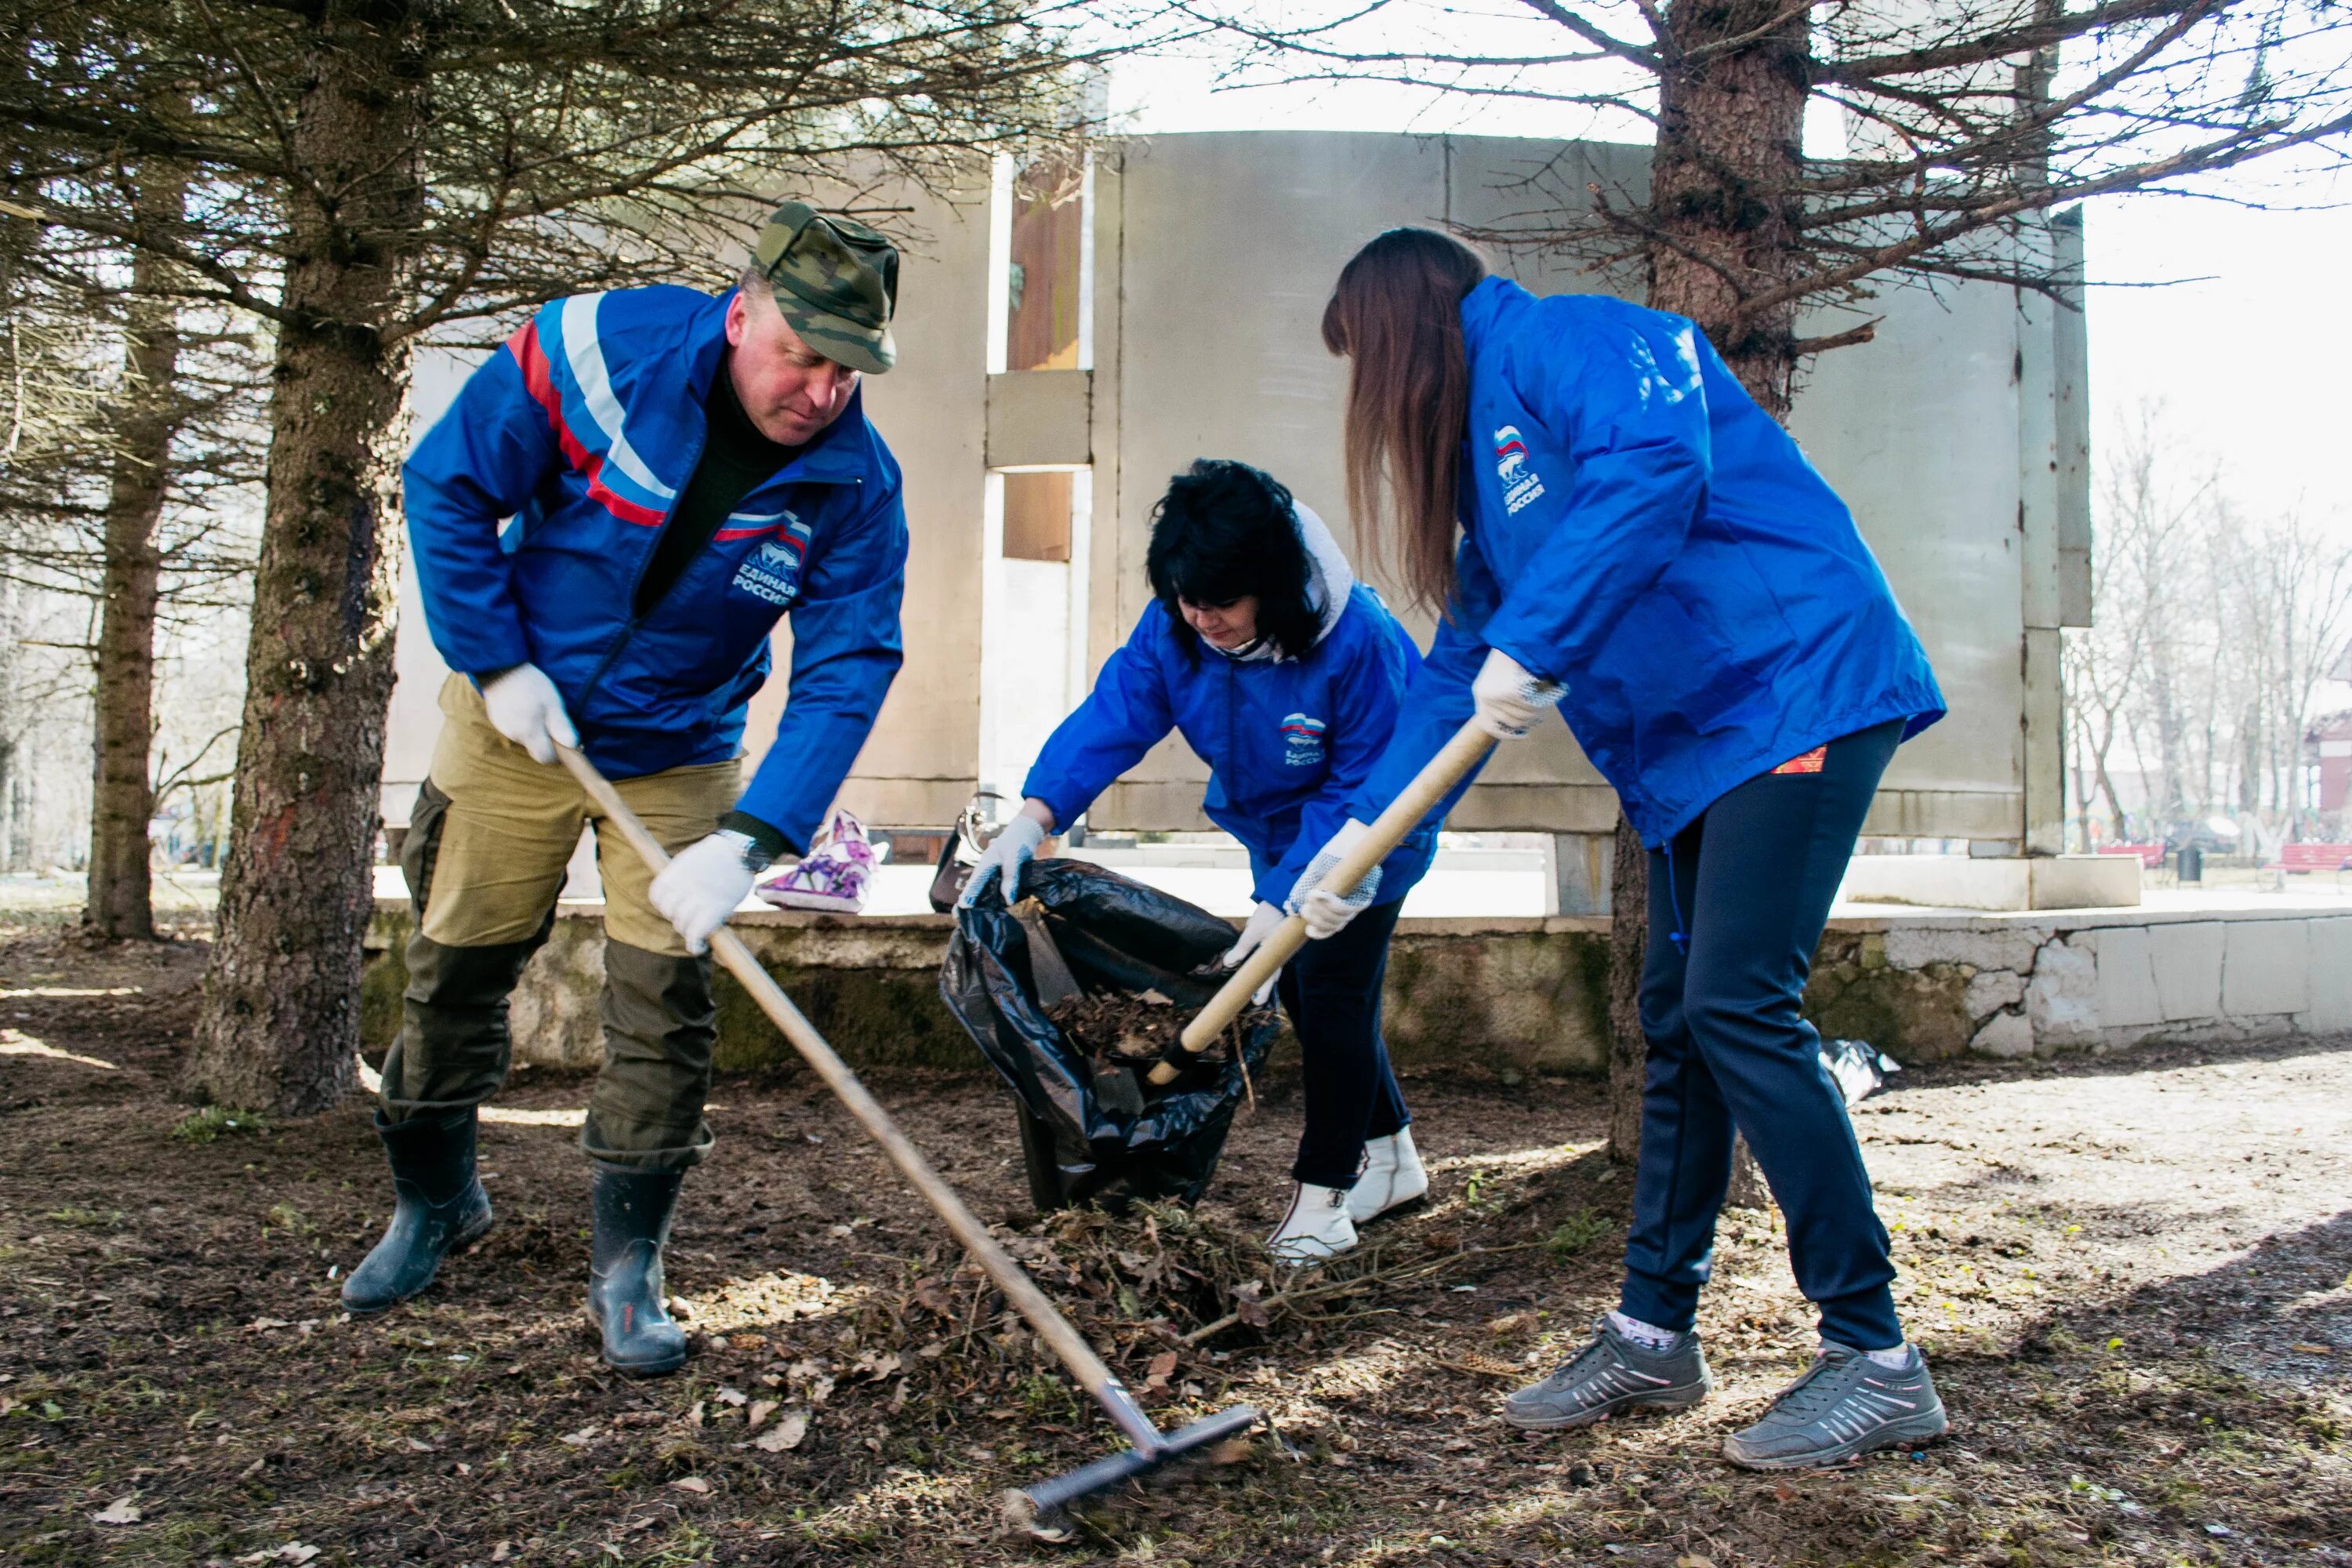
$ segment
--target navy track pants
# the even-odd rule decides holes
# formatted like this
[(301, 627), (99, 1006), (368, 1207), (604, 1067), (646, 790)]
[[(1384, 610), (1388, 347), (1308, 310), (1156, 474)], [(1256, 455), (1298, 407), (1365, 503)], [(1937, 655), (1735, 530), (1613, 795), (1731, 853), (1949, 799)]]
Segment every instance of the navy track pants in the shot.
[(1308, 942), (1280, 973), (1276, 991), (1301, 1047), (1304, 1126), (1292, 1176), (1298, 1182), (1344, 1189), (1352, 1187), (1360, 1171), (1367, 1138), (1394, 1136), (1411, 1119), (1389, 1060), (1381, 1027), (1382, 988), (1390, 942), (1402, 904), (1401, 899), (1368, 909), (1329, 939)]
[(1899, 720), (1830, 742), (1816, 772), (1769, 773), (1730, 790), (1650, 860), (1649, 939), (1639, 1009), (1648, 1048), (1641, 1142), (1621, 1310), (1660, 1328), (1689, 1329), (1711, 1267), (1715, 1222), (1727, 1191), (1735, 1128), (1744, 1134), (1786, 1219), (1793, 1273), (1802, 1291), (1819, 1308), (1822, 1337), (1863, 1351), (1893, 1347), (1904, 1337), (1893, 1306), (1888, 1235), (1874, 1213), (1871, 1184), (1841, 1093), (1819, 1062), (1819, 1036), (1800, 1010), (1811, 958), (1876, 785), (1901, 739)]

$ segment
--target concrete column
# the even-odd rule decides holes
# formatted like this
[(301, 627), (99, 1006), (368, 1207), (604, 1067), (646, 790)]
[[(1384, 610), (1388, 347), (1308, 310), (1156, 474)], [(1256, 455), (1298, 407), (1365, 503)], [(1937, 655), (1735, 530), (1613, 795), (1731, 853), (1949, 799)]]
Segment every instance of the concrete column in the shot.
[(1604, 834), (1557, 833), (1548, 836), (1547, 855), (1549, 871), (1546, 914), (1607, 915), (1612, 912), (1611, 885), (1613, 865), (1613, 836)]
[[(2061, 626), (2065, 624), (2064, 548), (2069, 529), (2063, 480), (2075, 476), (2062, 448), (2061, 385), (2065, 345), (2056, 320), (2061, 309), (2042, 294), (2017, 290), (2016, 358), (2022, 625), (2023, 852), (2032, 857), (2063, 853), (2065, 816), (2063, 765), (2064, 721), (2060, 674)], [(2056, 246), (2045, 221), (2022, 221), (2019, 239), (2025, 263), (2050, 274), (2057, 266)]]
[(2066, 280), (2053, 318), (2056, 448), (2059, 625), (2067, 627), (2089, 627), (2093, 623), (2091, 556), (2093, 546), (2090, 472), (2089, 359), (2086, 301), (2082, 283), (2085, 270), (2083, 208), (2078, 206), (2052, 216), (2050, 229), (2057, 275)]
[(2024, 636), (2024, 710), (2025, 757), (2024, 793), (2024, 852), (2030, 856), (2054, 856), (2063, 853), (2065, 834), (2064, 718), (2062, 684), (2062, 633), (2055, 627), (2027, 627)]

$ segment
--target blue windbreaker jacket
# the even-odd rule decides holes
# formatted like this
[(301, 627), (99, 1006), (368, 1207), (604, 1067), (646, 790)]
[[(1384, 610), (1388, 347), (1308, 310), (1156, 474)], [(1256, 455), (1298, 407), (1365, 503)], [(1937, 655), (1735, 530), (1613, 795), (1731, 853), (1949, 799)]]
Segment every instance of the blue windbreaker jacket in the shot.
[(530, 661), (554, 680), (591, 760), (614, 778), (724, 761), (740, 753), (747, 704), (770, 671), (769, 636), (779, 616), (793, 616), (791, 689), (777, 735), (738, 805), (804, 849), (865, 742), (901, 659), (899, 613), (908, 542), (898, 466), (863, 413), (862, 394), (787, 467), (752, 491), (642, 622), (632, 616), (634, 590), (707, 438), (703, 402), (721, 362), (727, 302), (684, 288), (661, 287), (570, 298), (546, 305), (468, 379), (452, 406), (418, 445), (404, 468), (406, 508), (429, 631), (451, 668), (477, 677)]
[(1568, 687), (1559, 708), (1585, 752), (1618, 793), (1629, 819), (1652, 847), (1675, 836), (1729, 789), (1828, 742), (1894, 719), (1906, 720), (1906, 739), (1939, 719), (1946, 709), (1924, 651), (1845, 507), (1785, 431), (1753, 402), (1691, 321), (1601, 296), (1535, 297), (1509, 280), (1487, 279), (1461, 305), (1472, 379), (1457, 598), (1415, 680), (1403, 721), (1350, 813), (1368, 821), (1470, 716), (1470, 686), (1490, 647)]
[[(1391, 740), (1408, 683), (1420, 660), (1418, 649), (1370, 587), (1355, 584), (1323, 638), (1301, 659), (1234, 660), (1202, 647), (1197, 665), (1189, 661), (1172, 634), (1169, 613), (1157, 600), (1145, 611), (1127, 642), (1106, 661), (1087, 699), (1061, 723), (1041, 751), (1024, 785), (1024, 795), (1045, 799), (1062, 826), (1069, 823), (1174, 727), (1213, 769), (1202, 807), (1208, 816), (1248, 848), (1256, 899), (1280, 906), (1317, 851), (1346, 820), (1348, 802)], [(1427, 871), (1448, 801), (1441, 805), (1382, 863), (1379, 901), (1399, 900)]]

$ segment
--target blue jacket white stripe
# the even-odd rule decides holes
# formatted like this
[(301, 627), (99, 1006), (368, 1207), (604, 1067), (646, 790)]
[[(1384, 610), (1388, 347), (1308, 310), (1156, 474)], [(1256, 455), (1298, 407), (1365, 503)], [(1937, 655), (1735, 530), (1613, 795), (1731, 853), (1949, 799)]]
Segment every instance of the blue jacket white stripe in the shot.
[(1535, 297), (1511, 281), (1488, 278), (1461, 305), (1471, 376), (1458, 596), (1415, 680), (1404, 720), (1350, 814), (1370, 821), (1471, 713), (1470, 686), (1490, 647), (1568, 687), (1559, 708), (1587, 755), (1612, 786), (1645, 843), (1657, 847), (1731, 788), (1843, 735), (1901, 718), (1908, 739), (1946, 711), (1926, 655), (1847, 509), (1785, 431), (1755, 404), (1691, 321), (1601, 296)]
[(476, 678), (529, 661), (555, 681), (592, 761), (614, 778), (722, 762), (740, 754), (747, 703), (766, 679), (773, 623), (789, 611), (793, 633), (790, 692), (776, 737), (738, 805), (804, 848), (863, 745), (901, 659), (899, 613), (908, 542), (898, 466), (863, 413), (862, 394), (788, 466), (748, 496), (645, 619), (633, 616), (635, 589), (707, 439), (703, 402), (721, 362), (728, 297), (664, 287), (573, 297), (546, 305), (475, 373), (405, 465), (406, 509), (429, 631), (450, 667)]
[[(1249, 852), (1255, 899), (1280, 906), (1317, 851), (1346, 820), (1348, 803), (1391, 740), (1407, 685), (1421, 659), (1417, 647), (1370, 588), (1357, 584), (1320, 520), (1301, 505), (1299, 522), (1313, 563), (1324, 628), (1316, 645), (1301, 658), (1231, 658), (1202, 644), (1195, 664), (1178, 645), (1168, 611), (1155, 599), (1124, 644), (1107, 659), (1088, 697), (1054, 731), (1027, 775), (1023, 794), (1044, 800), (1065, 826), (1174, 728), (1212, 768), (1202, 809)], [(1441, 805), (1383, 863), (1379, 901), (1400, 900), (1428, 868), (1448, 801)]]

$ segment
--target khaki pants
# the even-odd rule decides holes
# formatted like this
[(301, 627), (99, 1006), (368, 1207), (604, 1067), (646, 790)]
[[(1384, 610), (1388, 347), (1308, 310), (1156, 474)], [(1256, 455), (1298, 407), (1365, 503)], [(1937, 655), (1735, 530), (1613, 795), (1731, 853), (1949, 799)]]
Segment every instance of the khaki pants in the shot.
[[(472, 681), (452, 675), (440, 694), (445, 721), (401, 857), (418, 925), (409, 945), (404, 1027), (384, 1065), (383, 1107), (387, 1121), (478, 1105), (503, 1083), (510, 1056), (506, 1001), (528, 958), (544, 942), (582, 826), (593, 823), (605, 899), (604, 1065), (592, 1096), (582, 1143), (593, 1156), (648, 1170), (698, 1163), (712, 1141), (702, 1117), (716, 1029), (708, 958), (696, 958), (647, 900), (652, 874), (562, 766), (540, 764), (493, 729)], [(615, 787), (657, 840), (673, 854), (711, 832), (740, 792), (740, 763), (731, 761), (618, 781)]]

